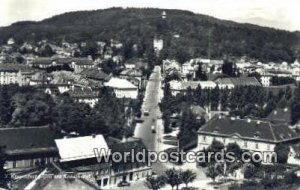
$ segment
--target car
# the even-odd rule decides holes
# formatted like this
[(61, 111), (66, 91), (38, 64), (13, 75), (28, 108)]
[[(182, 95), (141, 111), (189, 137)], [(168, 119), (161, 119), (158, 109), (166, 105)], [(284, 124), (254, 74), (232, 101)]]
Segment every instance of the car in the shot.
[(156, 133), (156, 129), (154, 125), (152, 125), (151, 128), (152, 133)]
[(117, 186), (119, 187), (123, 187), (130, 186), (130, 183), (126, 181), (121, 181), (120, 184), (119, 182)]
[(148, 109), (144, 109), (144, 115), (147, 116), (149, 115), (149, 110)]

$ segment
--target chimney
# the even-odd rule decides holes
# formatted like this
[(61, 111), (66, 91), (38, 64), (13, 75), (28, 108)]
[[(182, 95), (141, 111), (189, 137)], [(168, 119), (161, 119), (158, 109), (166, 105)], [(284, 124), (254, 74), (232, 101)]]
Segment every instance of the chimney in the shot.
[(249, 119), (248, 117), (247, 122), (250, 123), (251, 121), (250, 117)]
[(96, 138), (96, 134), (92, 134), (92, 138)]
[(287, 112), (288, 110), (288, 108), (286, 108), (285, 107), (284, 112)]
[(262, 122), (258, 120), (256, 123), (258, 125)]
[(274, 113), (274, 115), (277, 115), (277, 110), (275, 110)]
[(231, 117), (231, 120), (235, 120), (236, 118), (235, 117)]

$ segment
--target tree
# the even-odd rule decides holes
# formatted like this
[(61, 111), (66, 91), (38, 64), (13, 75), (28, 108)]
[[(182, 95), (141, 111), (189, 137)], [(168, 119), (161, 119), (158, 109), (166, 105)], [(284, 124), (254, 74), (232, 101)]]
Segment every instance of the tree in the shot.
[(182, 182), (186, 185), (186, 189), (188, 189), (188, 184), (192, 182), (196, 179), (196, 173), (191, 171), (192, 170), (187, 170), (182, 172), (181, 173), (181, 178)]
[(277, 160), (278, 163), (285, 164), (287, 163), (288, 157), (290, 150), (289, 146), (281, 143), (277, 145), (276, 144), (274, 151), (276, 152)]
[(172, 169), (167, 169), (169, 170), (165, 171), (166, 179), (166, 183), (167, 183), (171, 186), (172, 190), (174, 190), (172, 189), (176, 186), (178, 190), (180, 184), (182, 183), (180, 176), (180, 171), (174, 169), (174, 168)]
[(6, 157), (4, 151), (3, 152), (3, 147), (0, 147), (0, 188), (6, 188), (8, 187), (8, 183), (10, 180), (10, 178), (7, 171), (4, 169), (4, 165), (6, 161)]
[(153, 190), (158, 190), (164, 186), (165, 184), (165, 180), (166, 182), (165, 176), (160, 176), (156, 178), (154, 177), (149, 176), (146, 178), (145, 185), (146, 187)]
[(216, 178), (216, 177), (220, 175), (220, 173), (215, 164), (211, 163), (210, 163), (207, 168), (206, 175), (206, 176), (211, 178), (213, 181), (214, 183)]
[(205, 72), (202, 71), (202, 65), (201, 63), (198, 67), (198, 68), (195, 74), (196, 76), (196, 80), (206, 81), (207, 79), (207, 74), (206, 76)]
[(234, 64), (231, 62), (227, 60), (225, 60), (222, 66), (222, 73), (227, 75), (231, 77), (236, 77), (237, 75), (235, 67), (234, 69)]

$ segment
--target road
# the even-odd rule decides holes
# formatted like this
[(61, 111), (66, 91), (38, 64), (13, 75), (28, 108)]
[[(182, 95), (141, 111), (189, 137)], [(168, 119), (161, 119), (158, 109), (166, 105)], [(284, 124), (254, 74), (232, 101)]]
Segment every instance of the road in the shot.
[[(157, 125), (157, 118), (161, 116), (161, 112), (158, 104), (159, 104), (160, 100), (162, 96), (161, 83), (161, 74), (160, 67), (156, 66), (153, 71), (150, 77), (146, 88), (144, 101), (142, 107), (142, 113), (144, 109), (145, 110), (149, 110), (149, 114), (148, 116), (142, 115), (143, 123), (138, 123), (135, 130), (134, 136), (143, 139), (143, 141), (149, 150), (154, 151), (158, 150), (157, 149), (157, 145), (156, 144), (161, 134), (161, 125)], [(157, 133), (152, 133), (151, 126), (153, 125), (158, 128), (156, 129)]]

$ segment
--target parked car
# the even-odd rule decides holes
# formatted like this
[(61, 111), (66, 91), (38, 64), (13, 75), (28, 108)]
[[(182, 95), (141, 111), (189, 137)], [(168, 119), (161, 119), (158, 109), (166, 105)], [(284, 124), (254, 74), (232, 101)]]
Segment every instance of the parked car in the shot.
[(154, 125), (152, 125), (151, 128), (152, 133), (156, 133), (156, 129)]
[(130, 186), (130, 183), (126, 181), (124, 181), (120, 182), (117, 186), (119, 187), (123, 187)]

